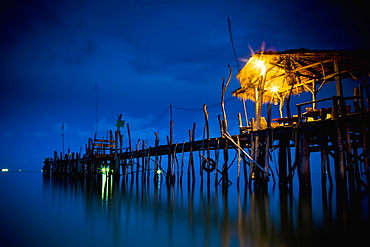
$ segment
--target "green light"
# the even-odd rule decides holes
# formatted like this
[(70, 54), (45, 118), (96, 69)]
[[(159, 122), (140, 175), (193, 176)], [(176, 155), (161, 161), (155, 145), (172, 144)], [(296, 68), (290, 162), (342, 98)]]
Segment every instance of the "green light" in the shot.
[(21, 172), (24, 170), (20, 169), (17, 171)]
[(157, 170), (157, 174), (161, 174), (163, 172), (161, 170)]
[(0, 171), (4, 172), (8, 172), (10, 170), (5, 168), (4, 168)]
[(110, 168), (106, 167), (102, 167), (101, 170), (102, 173), (108, 173), (110, 170)]

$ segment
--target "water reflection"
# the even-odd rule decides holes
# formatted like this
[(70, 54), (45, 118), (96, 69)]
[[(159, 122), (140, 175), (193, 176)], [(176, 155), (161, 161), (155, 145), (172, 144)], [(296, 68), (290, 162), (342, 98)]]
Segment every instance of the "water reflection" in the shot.
[[(348, 243), (354, 244), (359, 243), (366, 238), (369, 231), (369, 194), (360, 191), (351, 193), (332, 186), (326, 186), (310, 191), (296, 191), (290, 186), (264, 188), (252, 188), (248, 186), (238, 189), (232, 186), (228, 188), (209, 186), (199, 186), (198, 184), (170, 185), (159, 179), (157, 184), (152, 181), (130, 179), (117, 179), (103, 174), (102, 178), (83, 178), (79, 179), (64, 177), (44, 177), (44, 187), (50, 189), (54, 197), (63, 195), (71, 199), (83, 201), (87, 222), (100, 222), (104, 227), (102, 231), (110, 231), (109, 235), (113, 244), (118, 246), (129, 241), (143, 243), (141, 237), (154, 246), (319, 246)], [(132, 239), (133, 235), (140, 238)]]

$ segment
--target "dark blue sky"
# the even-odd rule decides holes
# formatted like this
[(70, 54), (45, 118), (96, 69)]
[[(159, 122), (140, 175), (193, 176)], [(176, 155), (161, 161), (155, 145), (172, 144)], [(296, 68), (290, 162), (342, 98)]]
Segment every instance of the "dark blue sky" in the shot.
[[(316, 49), (341, 49), (348, 50), (369, 48), (369, 20), (364, 1), (359, 6), (352, 0), (350, 5), (339, 1), (238, 1), (234, 0), (216, 1), (196, 0), (184, 1), (154, 1), (148, 0), (122, 1), (71, 1), (20, 0), (16, 1), (1, 1), (0, 6), (0, 104), (1, 110), (0, 133), (0, 167), (35, 169), (41, 168), (44, 157), (51, 156), (54, 150), (62, 151), (61, 127), (63, 122), (65, 127), (65, 147), (77, 152), (84, 145), (89, 137), (93, 137), (96, 127), (96, 84), (98, 96), (98, 136), (104, 136), (107, 130), (115, 129), (115, 121), (118, 114), (123, 114), (123, 119), (132, 127), (134, 143), (139, 138), (149, 140), (149, 146), (154, 144), (154, 131), (159, 132), (162, 145), (168, 133), (169, 110), (155, 126), (155, 120), (172, 104), (177, 107), (172, 110), (175, 123), (175, 143), (188, 139), (188, 131), (194, 122), (198, 124), (197, 137), (201, 137), (204, 123), (202, 111), (186, 111), (178, 108), (201, 109), (203, 104), (212, 105), (220, 102), (222, 77), (228, 77), (228, 63), (233, 67), (234, 74), (226, 95), (227, 99), (239, 85), (235, 77), (237, 70), (230, 41), (227, 18), (230, 17), (236, 51), (239, 58), (248, 58), (250, 54), (249, 45), (257, 50), (262, 42), (266, 42), (266, 48), (281, 50), (301, 48)], [(237, 134), (236, 113), (242, 111), (242, 104), (236, 99), (226, 104), (230, 123), (230, 134)], [(212, 136), (219, 135), (216, 116), (220, 114), (220, 107), (210, 108), (210, 120), (213, 125)]]

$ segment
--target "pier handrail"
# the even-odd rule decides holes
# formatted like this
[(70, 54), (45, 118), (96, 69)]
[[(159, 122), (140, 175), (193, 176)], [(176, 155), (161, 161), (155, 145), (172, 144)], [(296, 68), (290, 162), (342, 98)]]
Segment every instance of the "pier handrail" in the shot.
[(298, 122), (301, 122), (302, 118), (302, 113), (301, 108), (302, 106), (312, 104), (321, 102), (331, 100), (334, 102), (336, 100), (340, 100), (344, 102), (346, 100), (352, 100), (357, 99), (361, 100), (363, 98), (360, 96), (353, 96), (343, 97), (337, 96), (333, 96), (329, 98), (326, 98), (318, 100), (307, 102), (296, 104), (298, 117)]

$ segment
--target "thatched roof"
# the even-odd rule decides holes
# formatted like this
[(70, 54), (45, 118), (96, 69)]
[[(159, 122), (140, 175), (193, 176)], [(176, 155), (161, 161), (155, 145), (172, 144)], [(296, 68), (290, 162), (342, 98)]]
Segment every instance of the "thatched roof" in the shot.
[(286, 97), (290, 94), (298, 94), (302, 92), (312, 90), (314, 81), (319, 84), (327, 83), (335, 80), (336, 73), (334, 61), (338, 61), (341, 78), (352, 78), (356, 79), (369, 75), (369, 51), (322, 51), (301, 49), (299, 50), (290, 50), (282, 52), (262, 52), (252, 55), (242, 70), (238, 73), (237, 77), (240, 81), (241, 87), (233, 92), (233, 96), (243, 99), (247, 99), (255, 101), (256, 90), (261, 86), (262, 76), (265, 75), (264, 93), (263, 102), (277, 102), (281, 99)]

